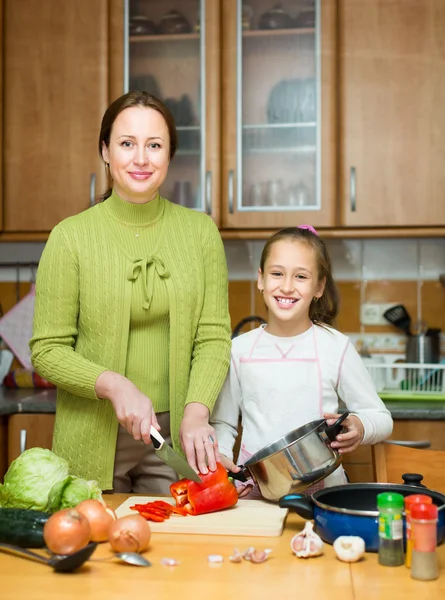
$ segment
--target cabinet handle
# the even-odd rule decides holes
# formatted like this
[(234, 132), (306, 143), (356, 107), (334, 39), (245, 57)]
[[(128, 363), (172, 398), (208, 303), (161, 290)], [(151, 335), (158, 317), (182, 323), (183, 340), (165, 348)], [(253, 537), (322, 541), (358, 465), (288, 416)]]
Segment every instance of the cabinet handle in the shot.
[(20, 454), (24, 452), (26, 449), (27, 434), (27, 430), (25, 429), (21, 429), (20, 432)]
[(228, 195), (229, 213), (232, 214), (234, 213), (234, 173), (233, 169), (229, 171), (228, 180)]
[(205, 186), (205, 207), (206, 213), (210, 216), (212, 212), (212, 171), (207, 171), (206, 173)]
[(385, 440), (384, 443), (396, 445), (413, 448), (420, 449), (430, 448), (432, 443), (428, 440), (421, 440), (417, 441), (407, 440)]
[(351, 166), (350, 171), (350, 203), (351, 211), (354, 212), (356, 211), (356, 168)]
[(92, 173), (90, 177), (90, 207), (94, 206), (95, 204), (95, 198), (96, 178), (96, 174)]

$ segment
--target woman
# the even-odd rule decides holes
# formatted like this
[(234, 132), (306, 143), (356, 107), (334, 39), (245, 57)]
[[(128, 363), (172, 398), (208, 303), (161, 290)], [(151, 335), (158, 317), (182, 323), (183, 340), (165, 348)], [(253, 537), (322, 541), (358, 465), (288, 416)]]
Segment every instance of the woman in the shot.
[(167, 175), (169, 164), (176, 151), (177, 139), (173, 118), (162, 102), (146, 92), (130, 92), (112, 103), (103, 117), (99, 140), (99, 151), (109, 172), (112, 187), (101, 197), (104, 201), (78, 215), (66, 219), (54, 228), (45, 247), (38, 270), (33, 336), (30, 343), (35, 370), (58, 387), (56, 419), (53, 448), (56, 453), (66, 458), (74, 474), (99, 481), (102, 488), (122, 492), (167, 493), (171, 482), (177, 479), (177, 475), (157, 458), (150, 443), (149, 431), (152, 424), (178, 451), (182, 447), (190, 466), (203, 473), (215, 469), (219, 454), (213, 427), (209, 423), (209, 416), (228, 370), (230, 351), (230, 332), (227, 296), (227, 267), (220, 235), (212, 220), (205, 215), (173, 204), (159, 195), (159, 189)]

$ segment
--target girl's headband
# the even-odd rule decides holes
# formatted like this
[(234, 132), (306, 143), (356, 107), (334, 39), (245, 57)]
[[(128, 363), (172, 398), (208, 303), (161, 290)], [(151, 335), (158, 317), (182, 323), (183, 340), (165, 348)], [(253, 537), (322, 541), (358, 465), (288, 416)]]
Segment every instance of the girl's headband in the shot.
[(297, 227), (300, 229), (305, 229), (310, 231), (315, 235), (318, 237), (318, 234), (314, 227), (313, 227), (310, 225), (301, 225)]

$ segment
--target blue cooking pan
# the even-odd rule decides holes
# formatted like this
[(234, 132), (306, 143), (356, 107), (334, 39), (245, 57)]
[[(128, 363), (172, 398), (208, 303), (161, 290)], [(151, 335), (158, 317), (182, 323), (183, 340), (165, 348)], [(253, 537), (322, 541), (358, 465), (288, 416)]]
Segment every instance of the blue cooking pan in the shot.
[(315, 530), (322, 539), (332, 545), (336, 538), (343, 535), (352, 535), (361, 537), (365, 541), (366, 551), (377, 552), (379, 543), (378, 525), (377, 495), (383, 492), (396, 492), (405, 496), (413, 494), (422, 494), (430, 496), (438, 507), (437, 540), (439, 544), (443, 542), (445, 534), (445, 496), (422, 486), (414, 486), (402, 484), (361, 483), (363, 484), (350, 484), (332, 487), (316, 491), (312, 495), (290, 494), (282, 497), (279, 501), (280, 506), (296, 512), (302, 517), (309, 520), (314, 520)]

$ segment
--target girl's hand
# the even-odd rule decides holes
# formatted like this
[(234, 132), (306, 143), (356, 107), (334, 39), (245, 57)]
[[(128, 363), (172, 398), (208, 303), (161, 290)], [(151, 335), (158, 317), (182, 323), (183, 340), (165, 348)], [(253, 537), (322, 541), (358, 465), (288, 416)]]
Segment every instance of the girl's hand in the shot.
[[(253, 484), (249, 481), (245, 483), (244, 482), (234, 481), (234, 483), (239, 498), (242, 498), (246, 496), (251, 492), (253, 488)], [(241, 467), (237, 466), (233, 461), (224, 455), (220, 454), (220, 458), (219, 462), (229, 471), (233, 473), (237, 473), (241, 471)]]
[[(349, 415), (342, 423), (343, 427), (347, 429), (347, 431), (336, 436), (335, 440), (330, 443), (331, 447), (337, 449), (340, 454), (350, 453), (359, 447), (364, 435), (364, 428), (360, 419), (355, 415)], [(340, 414), (324, 413), (323, 416), (326, 420), (328, 425), (332, 425), (341, 415)]]
[(95, 388), (97, 396), (101, 398), (106, 398), (110, 400), (112, 404), (119, 422), (133, 437), (136, 441), (142, 439), (145, 444), (151, 443), (150, 434), (150, 428), (152, 424), (158, 431), (160, 428), (153, 407), (151, 400), (144, 394), (127, 378), (119, 374), (109, 371), (105, 371), (97, 378)]
[(199, 473), (206, 474), (210, 471), (216, 470), (216, 463), (220, 461), (220, 457), (216, 435), (214, 428), (209, 423), (209, 409), (204, 405), (194, 402), (186, 405), (180, 428), (180, 440), (188, 462), (193, 469)]

